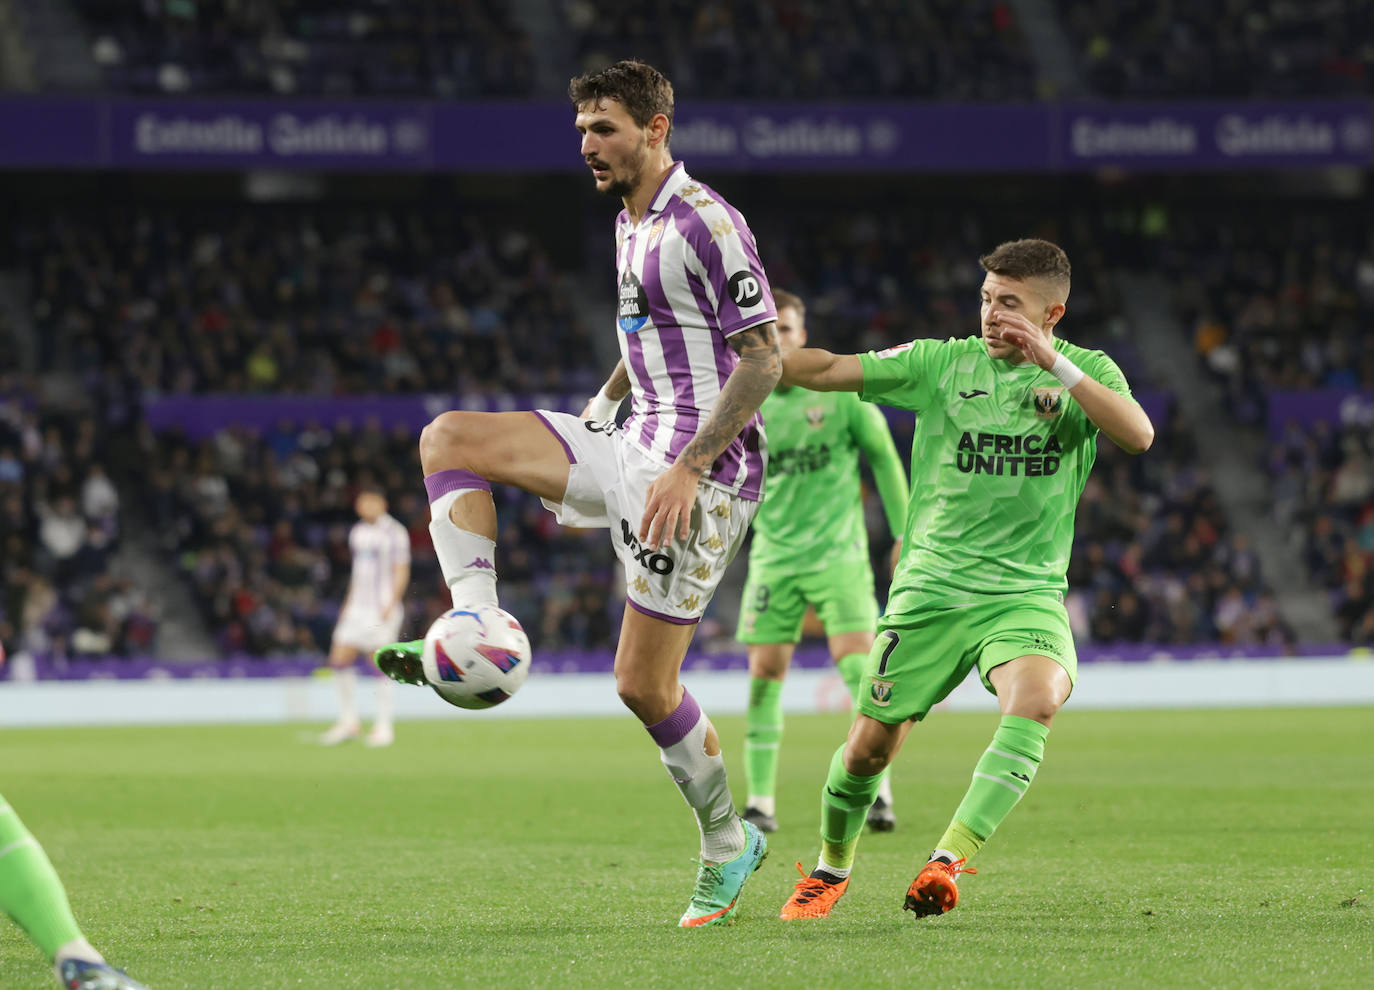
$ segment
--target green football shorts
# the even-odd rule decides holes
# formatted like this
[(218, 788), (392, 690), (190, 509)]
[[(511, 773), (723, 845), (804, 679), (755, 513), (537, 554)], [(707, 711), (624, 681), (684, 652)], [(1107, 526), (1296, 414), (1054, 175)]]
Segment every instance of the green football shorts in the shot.
[(806, 605), (813, 605), (828, 635), (863, 631), (872, 633), (877, 626), (878, 612), (871, 567), (867, 559), (837, 564), (825, 570), (802, 574), (763, 567), (750, 567), (744, 590), (737, 634), (738, 641), (751, 645), (799, 642)]
[(1076, 683), (1077, 659), (1067, 614), (1056, 595), (1010, 595), (1003, 599), (985, 599), (967, 607), (930, 609), (906, 614), (885, 616), (865, 666), (865, 690), (861, 692), (859, 711), (878, 721), (893, 724), (910, 719), (922, 720), (929, 710), (949, 695), (975, 666), (986, 689), (994, 691), (987, 675), (997, 666), (1025, 655), (1047, 655), (1064, 667), (1072, 683)]

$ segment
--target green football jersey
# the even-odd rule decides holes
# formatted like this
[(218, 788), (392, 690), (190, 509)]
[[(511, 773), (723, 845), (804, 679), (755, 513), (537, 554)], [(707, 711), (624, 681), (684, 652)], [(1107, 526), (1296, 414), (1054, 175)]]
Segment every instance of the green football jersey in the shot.
[(778, 567), (793, 572), (817, 572), (841, 561), (868, 560), (868, 543), (860, 488), (859, 455), (862, 450), (869, 458), (896, 533), (901, 533), (907, 493), (900, 461), (880, 410), (864, 405), (854, 393), (817, 392), (797, 387), (775, 389), (762, 406), (769, 452), (764, 500), (754, 520), (749, 566)]
[[(888, 617), (926, 607), (948, 607), (992, 595), (1065, 591), (1077, 503), (1095, 459), (1098, 430), (1056, 378), (1032, 363), (1014, 365), (988, 357), (980, 336), (964, 339), (922, 340), (859, 356), (863, 372), (862, 399), (917, 412), (911, 462), (911, 496), (903, 551), (886, 609)], [(1108, 389), (1129, 396), (1129, 387), (1119, 367), (1105, 354), (1056, 339), (1054, 347)]]

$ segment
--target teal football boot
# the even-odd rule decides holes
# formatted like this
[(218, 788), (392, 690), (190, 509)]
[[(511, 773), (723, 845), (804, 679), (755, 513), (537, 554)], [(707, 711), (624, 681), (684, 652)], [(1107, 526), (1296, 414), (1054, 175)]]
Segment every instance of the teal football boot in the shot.
[(742, 821), (745, 837), (745, 849), (741, 854), (728, 862), (717, 865), (700, 862), (695, 889), (687, 910), (678, 925), (685, 928), (700, 928), (728, 923), (737, 910), (743, 885), (762, 863), (767, 854), (767, 841), (762, 832), (751, 822)]

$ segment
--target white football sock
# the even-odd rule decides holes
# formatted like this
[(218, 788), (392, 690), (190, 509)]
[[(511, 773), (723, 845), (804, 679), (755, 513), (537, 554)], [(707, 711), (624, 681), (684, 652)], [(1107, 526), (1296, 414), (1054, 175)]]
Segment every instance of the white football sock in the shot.
[(394, 710), (393, 693), (394, 683), (387, 677), (376, 677), (377, 687), (377, 711), (374, 723), (374, 732), (379, 727), (390, 729), (393, 723)]
[(357, 723), (359, 719), (355, 698), (356, 672), (352, 667), (334, 669), (334, 676), (339, 704), (339, 723)]
[(461, 496), (481, 489), (464, 489), (445, 493), (431, 503), (431, 520), (429, 528), (445, 582), (449, 588), (455, 608), (481, 604), (498, 605), (496, 587), (497, 575), (494, 567), (495, 541), (458, 527), (450, 519), (449, 511), (452, 504)]
[(684, 691), (683, 700), (673, 714), (661, 722), (646, 727), (660, 747), (662, 762), (697, 818), (701, 835), (701, 857), (711, 863), (725, 863), (744, 852), (746, 840), (741, 821), (735, 812), (722, 754), (707, 755), (705, 748), (709, 722), (689, 693)]
[(771, 796), (764, 796), (750, 795), (747, 799), (746, 804), (746, 808), (753, 808), (766, 815), (776, 815), (775, 804), (775, 797)]

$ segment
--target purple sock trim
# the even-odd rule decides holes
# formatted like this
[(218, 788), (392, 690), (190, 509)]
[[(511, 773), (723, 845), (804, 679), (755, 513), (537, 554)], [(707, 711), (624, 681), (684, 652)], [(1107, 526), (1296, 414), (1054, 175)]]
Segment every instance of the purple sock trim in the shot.
[(703, 716), (697, 702), (684, 687), (683, 699), (677, 709), (665, 719), (652, 725), (645, 727), (660, 748), (667, 748), (681, 741), (698, 723)]
[(477, 473), (461, 469), (445, 469), (426, 475), (424, 480), (428, 496), (428, 502), (432, 503), (447, 492), (462, 490), (481, 490), (490, 491), (490, 484)]

